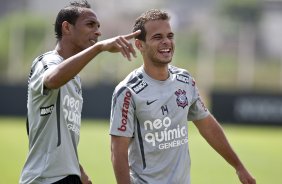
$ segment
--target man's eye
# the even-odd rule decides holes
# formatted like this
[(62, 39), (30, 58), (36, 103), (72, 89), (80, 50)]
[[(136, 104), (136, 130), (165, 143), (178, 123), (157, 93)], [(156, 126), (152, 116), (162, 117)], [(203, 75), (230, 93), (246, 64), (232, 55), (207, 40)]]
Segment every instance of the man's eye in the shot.
[(168, 37), (169, 39), (173, 39), (174, 37), (174, 35), (173, 34), (169, 34)]
[(157, 36), (153, 37), (153, 39), (156, 39), (159, 40), (163, 38), (160, 36)]
[(87, 24), (89, 27), (93, 27), (95, 25), (93, 23), (89, 23)]

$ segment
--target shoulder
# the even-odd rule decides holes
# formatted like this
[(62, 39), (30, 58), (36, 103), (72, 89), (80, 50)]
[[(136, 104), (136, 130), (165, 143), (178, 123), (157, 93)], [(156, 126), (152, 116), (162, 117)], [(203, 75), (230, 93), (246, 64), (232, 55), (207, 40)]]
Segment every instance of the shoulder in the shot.
[(55, 50), (51, 51), (45, 53), (38, 57), (39, 60), (43, 62), (46, 62), (47, 65), (58, 64), (64, 60)]
[(188, 76), (191, 76), (189, 72), (186, 70), (182, 68), (177, 67), (172, 65), (169, 65), (169, 70), (171, 74), (177, 74), (175, 75), (180, 74)]
[(172, 75), (175, 75), (175, 79), (180, 82), (186, 83), (188, 84), (192, 82), (193, 83), (195, 82), (193, 77), (192, 77), (188, 71), (182, 68), (174, 67), (176, 66), (169, 65), (169, 70)]
[(141, 68), (137, 68), (129, 74), (128, 75), (128, 76), (117, 85), (115, 89), (115, 94), (119, 94), (126, 90), (126, 89), (133, 93), (138, 93), (144, 89), (144, 88), (149, 85), (143, 80), (143, 74)]
[[(56, 51), (50, 51), (40, 55), (34, 59), (32, 66), (33, 68), (37, 67), (42, 68), (40, 67), (44, 67), (45, 71), (47, 69), (49, 65), (53, 65), (58, 64), (63, 61), (63, 58), (59, 55), (58, 55)], [(38, 63), (42, 63), (40, 64), (38, 66)]]

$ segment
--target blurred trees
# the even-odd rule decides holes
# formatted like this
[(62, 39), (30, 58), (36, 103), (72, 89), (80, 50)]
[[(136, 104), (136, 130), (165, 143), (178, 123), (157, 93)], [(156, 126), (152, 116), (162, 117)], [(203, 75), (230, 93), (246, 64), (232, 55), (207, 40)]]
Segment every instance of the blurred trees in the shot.
[[(120, 34), (125, 34), (132, 29), (133, 23), (137, 15), (149, 8), (158, 8), (167, 10), (172, 17), (172, 21), (175, 32), (176, 49), (173, 64), (186, 69), (199, 80), (201, 84), (208, 90), (212, 88), (239, 88), (251, 89), (268, 87), (272, 89), (278, 89), (280, 84), (276, 81), (280, 76), (279, 62), (272, 62), (266, 57), (261, 57), (264, 53), (261, 48), (265, 42), (261, 42), (261, 32), (260, 25), (264, 15), (265, 11), (261, 1), (257, 0), (192, 0), (188, 1), (184, 0), (174, 1), (165, 1), (161, 0), (153, 3), (148, 8), (142, 1), (138, 2), (143, 6), (133, 7), (133, 3), (129, 4), (124, 0), (118, 3), (112, 0), (111, 11), (119, 9), (111, 14), (102, 7), (109, 2), (98, 2), (93, 6), (98, 15), (102, 23), (101, 29), (103, 34), (101, 39)], [(31, 5), (39, 4), (41, 7), (35, 11), (28, 11), (27, 6), (23, 10), (0, 17), (0, 82), (15, 84), (26, 82), (32, 60), (38, 55), (54, 48), (56, 42), (53, 29), (53, 17), (58, 8), (60, 7), (53, 5), (52, 16), (49, 16), (48, 12), (41, 2), (36, 2)], [(142, 64), (142, 59), (139, 54), (135, 62), (128, 63), (118, 54), (103, 53), (96, 58), (97, 62), (92, 62), (81, 73), (84, 83), (88, 85), (93, 85), (98, 82), (117, 83), (132, 70)], [(45, 9), (45, 14), (41, 12)], [(281, 78), (281, 88), (282, 86), (282, 76)]]
[(5, 16), (0, 19), (0, 35), (6, 35), (1, 37), (0, 48), (0, 75), (2, 82), (11, 83), (15, 83), (20, 82), (27, 77), (26, 73), (28, 73), (31, 63), (35, 56), (41, 53), (41, 49), (45, 49), (43, 45), (48, 32), (50, 26), (47, 27), (47, 22), (45, 18), (37, 16), (22, 12), (11, 15)]
[(237, 56), (238, 66), (237, 81), (242, 88), (250, 89), (254, 82), (254, 75), (256, 55), (256, 50), (257, 28), (260, 17), (262, 12), (261, 5), (258, 1), (254, 0), (231, 0), (223, 2), (223, 13), (227, 15), (226, 17), (230, 19), (233, 23), (237, 24), (238, 32), (238, 49)]

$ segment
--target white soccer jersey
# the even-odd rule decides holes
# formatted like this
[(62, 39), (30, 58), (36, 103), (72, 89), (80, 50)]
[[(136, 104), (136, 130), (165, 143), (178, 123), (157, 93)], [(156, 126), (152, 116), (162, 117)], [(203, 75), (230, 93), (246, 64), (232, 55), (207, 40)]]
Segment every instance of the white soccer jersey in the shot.
[(169, 65), (169, 71), (170, 75), (168, 79), (164, 81), (158, 81), (151, 78), (145, 73), (143, 67), (141, 67), (130, 73), (116, 88), (113, 95), (112, 103), (110, 133), (112, 135), (130, 137), (132, 138), (129, 148), (129, 161), (131, 180), (132, 184), (190, 184), (190, 159), (188, 145), (188, 125), (187, 120), (197, 120), (205, 118), (209, 113), (201, 100), (193, 78), (189, 75), (187, 71)]
[(55, 51), (51, 51), (44, 54), (35, 59), (32, 65), (29, 78), (28, 93), (28, 101), (27, 105), (28, 113), (29, 139), (29, 153), (21, 175), (20, 182), (22, 184), (32, 183), (41, 184), (47, 184), (52, 183), (72, 174), (80, 176), (79, 163), (77, 153), (77, 147), (79, 140), (81, 117), (82, 104), (83, 102), (81, 88), (81, 82), (79, 76), (74, 77), (74, 78), (59, 89), (49, 90), (44, 88), (43, 81), (45, 71), (50, 70), (55, 66), (62, 62), (63, 58)]

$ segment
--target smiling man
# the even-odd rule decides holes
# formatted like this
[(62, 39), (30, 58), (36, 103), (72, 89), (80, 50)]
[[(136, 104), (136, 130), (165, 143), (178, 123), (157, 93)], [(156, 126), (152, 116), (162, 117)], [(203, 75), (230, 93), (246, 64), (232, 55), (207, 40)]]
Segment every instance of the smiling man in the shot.
[(201, 99), (193, 78), (186, 70), (175, 67), (169, 64), (172, 60), (175, 48), (174, 39), (174, 35), (170, 25), (168, 13), (158, 10), (149, 10), (140, 16), (136, 21), (133, 30), (141, 30), (141, 34), (135, 37), (135, 44), (143, 58), (143, 65), (129, 74), (116, 88), (113, 95), (111, 114), (111, 124), (110, 129), (111, 139), (112, 163), (116, 178), (118, 184), (190, 184), (190, 160), (188, 142), (188, 120), (192, 121), (199, 130), (201, 134), (214, 149), (230, 164), (235, 168), (240, 180), (244, 184), (255, 184), (255, 180), (248, 172), (229, 144), (220, 125), (207, 109)]
[(48, 184), (52, 183), (63, 184), (90, 184), (91, 180), (86, 174), (79, 163), (77, 147), (79, 142), (81, 121), (81, 113), (83, 102), (80, 78), (78, 74), (95, 56), (104, 51), (115, 52), (119, 52), (125, 57), (130, 60), (132, 55), (135, 56), (135, 52), (129, 40), (140, 33), (139, 31), (126, 35), (112, 38), (98, 42), (98, 37), (102, 35), (99, 30), (100, 24), (96, 14), (91, 8), (86, 0), (81, 2), (73, 2), (68, 6), (60, 10), (57, 16), (55, 24), (55, 31), (57, 42), (55, 49), (39, 56), (33, 61), (29, 78), (27, 108), (27, 129), (29, 136), (29, 153), (20, 178), (19, 184)]

